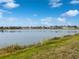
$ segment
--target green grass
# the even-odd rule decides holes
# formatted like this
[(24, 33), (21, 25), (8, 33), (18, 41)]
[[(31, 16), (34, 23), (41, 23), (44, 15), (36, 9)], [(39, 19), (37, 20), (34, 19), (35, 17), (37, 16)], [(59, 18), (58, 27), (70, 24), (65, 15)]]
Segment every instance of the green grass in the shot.
[[(60, 37), (56, 38), (55, 38), (45, 41), (44, 41), (40, 43), (26, 47), (21, 49), (16, 49), (18, 50), (14, 49), (16, 50), (11, 50), (11, 51), (1, 55), (0, 58), (1, 59), (79, 59), (79, 34), (75, 34), (77, 35), (71, 35), (73, 36), (68, 35), (63, 37), (58, 38)], [(10, 47), (9, 51), (11, 49)], [(13, 53), (10, 53), (11, 52)]]

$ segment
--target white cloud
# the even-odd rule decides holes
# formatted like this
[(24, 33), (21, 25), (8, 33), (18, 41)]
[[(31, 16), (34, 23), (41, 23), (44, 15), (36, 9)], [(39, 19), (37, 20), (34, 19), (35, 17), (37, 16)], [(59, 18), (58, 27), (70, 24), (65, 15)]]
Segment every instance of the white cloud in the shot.
[(11, 12), (4, 10), (0, 9), (0, 18), (2, 18), (4, 14), (9, 13), (7, 14), (11, 14)]
[(67, 24), (71, 26), (73, 24), (69, 22)]
[(60, 16), (57, 20), (64, 23), (66, 22), (66, 18), (61, 17)]
[(71, 17), (74, 17), (79, 15), (79, 10), (75, 9), (76, 10), (69, 10), (60, 15), (60, 18), (59, 16), (57, 20), (61, 22), (62, 23), (69, 25), (71, 25), (73, 24), (68, 21), (70, 20), (66, 20), (70, 18), (71, 20)]
[(5, 18), (0, 18), (0, 23), (1, 21), (0, 25), (5, 26), (37, 26), (39, 22), (37, 20), (29, 18), (22, 18), (10, 17), (3, 17)]
[(20, 6), (20, 4), (17, 4), (15, 0), (0, 0), (0, 3), (4, 3), (0, 5), (3, 6), (1, 7), (7, 8), (10, 9), (8, 8), (12, 9)]
[(37, 14), (33, 14), (33, 16), (39, 16)]
[(6, 9), (7, 8), (11, 9), (14, 8), (21, 6), (20, 5), (13, 2), (9, 2), (3, 5)]
[(41, 19), (41, 23), (44, 25), (51, 25), (53, 20), (53, 18), (51, 17), (48, 17)]
[(79, 4), (79, 0), (73, 0), (69, 3), (74, 4)]
[(79, 11), (77, 10), (70, 10), (61, 15), (64, 16), (77, 16), (79, 13)]
[(62, 0), (50, 0), (49, 5), (51, 5), (51, 7), (58, 7), (64, 4), (60, 2)]
[(0, 12), (2, 12), (10, 14), (13, 13), (6, 10), (0, 9)]
[[(17, 4), (15, 0), (0, 0), (0, 8), (1, 6), (0, 13), (0, 18), (4, 17), (2, 16), (7, 13), (7, 14), (11, 14), (11, 12), (7, 11), (8, 9), (12, 9), (20, 6), (20, 4)], [(5, 10), (3, 10), (4, 8)]]
[(3, 12), (0, 12), (0, 18), (4, 17), (3, 16)]
[(7, 2), (14, 2), (14, 0), (0, 0), (0, 3)]

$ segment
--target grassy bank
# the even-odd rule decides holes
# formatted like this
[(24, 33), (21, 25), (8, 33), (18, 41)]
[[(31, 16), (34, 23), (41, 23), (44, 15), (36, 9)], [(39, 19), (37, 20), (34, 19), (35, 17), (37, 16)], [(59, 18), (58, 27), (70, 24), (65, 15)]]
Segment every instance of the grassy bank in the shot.
[(63, 37), (58, 38), (60, 37), (56, 38), (54, 38), (47, 41), (42, 42), (35, 45), (31, 45), (27, 47), (19, 47), (17, 48), (9, 47), (9, 49), (5, 49), (7, 51), (8, 50), (8, 52), (0, 54), (0, 59), (79, 59), (79, 34), (77, 34), (72, 36), (68, 35)]

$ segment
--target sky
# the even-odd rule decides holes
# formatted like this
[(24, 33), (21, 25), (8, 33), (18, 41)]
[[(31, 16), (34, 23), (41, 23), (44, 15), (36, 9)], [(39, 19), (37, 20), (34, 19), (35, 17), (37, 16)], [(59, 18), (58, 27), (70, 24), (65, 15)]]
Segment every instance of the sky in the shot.
[(79, 26), (79, 0), (0, 0), (0, 26), (52, 26), (59, 25), (57, 26), (66, 25), (75, 25)]

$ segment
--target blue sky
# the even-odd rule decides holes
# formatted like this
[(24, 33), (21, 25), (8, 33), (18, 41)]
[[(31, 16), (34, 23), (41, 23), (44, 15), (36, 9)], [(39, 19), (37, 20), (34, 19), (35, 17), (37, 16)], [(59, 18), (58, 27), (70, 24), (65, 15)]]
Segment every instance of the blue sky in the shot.
[(0, 0), (0, 26), (45, 26), (60, 25), (78, 25), (79, 27), (79, 0)]

